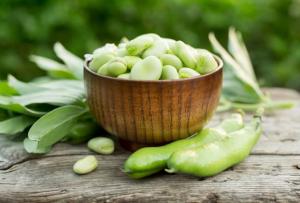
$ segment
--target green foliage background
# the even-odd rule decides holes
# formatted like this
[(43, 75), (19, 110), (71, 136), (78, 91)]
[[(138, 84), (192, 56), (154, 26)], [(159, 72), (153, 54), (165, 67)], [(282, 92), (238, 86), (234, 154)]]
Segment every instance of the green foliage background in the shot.
[(118, 42), (123, 35), (132, 38), (137, 35), (148, 32), (154, 32), (164, 36), (182, 40), (197, 47), (210, 48), (207, 36), (210, 31), (215, 32), (222, 42), (226, 43), (228, 27), (232, 25), (242, 32), (261, 83), (270, 86), (283, 86), (295, 88), (300, 90), (300, 0), (246, 0), (240, 1), (230, 0), (111, 0), (0, 0), (0, 78), (5, 79), (8, 73), (14, 74), (18, 79), (29, 80), (36, 76), (45, 74), (39, 70), (28, 59), (28, 55), (35, 54), (53, 57), (52, 47), (54, 42), (59, 41), (65, 45), (68, 49), (80, 56), (108, 42)]

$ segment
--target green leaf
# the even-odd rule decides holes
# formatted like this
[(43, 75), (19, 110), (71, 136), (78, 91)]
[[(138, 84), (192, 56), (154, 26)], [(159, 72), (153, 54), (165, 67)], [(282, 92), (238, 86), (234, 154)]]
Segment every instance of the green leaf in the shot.
[(17, 116), (0, 122), (0, 134), (11, 135), (12, 135), (23, 132), (25, 129), (34, 123), (36, 119), (27, 116), (21, 115), (22, 116)]
[(73, 91), (75, 91), (83, 95), (85, 94), (83, 82), (78, 80), (57, 80), (42, 82), (32, 82), (26, 83), (18, 80), (14, 77), (10, 75), (8, 77), (8, 81), (9, 85), (15, 89), (18, 93), (22, 94), (26, 94), (40, 92), (44, 91), (47, 92), (47, 90), (55, 90), (60, 91), (63, 89)]
[(54, 90), (56, 89), (57, 90), (65, 89), (68, 90), (77, 90), (75, 91), (80, 92), (85, 95), (84, 84), (82, 81), (78, 80), (54, 80), (54, 81), (43, 83), (38, 86), (41, 87)]
[(8, 82), (4, 81), (0, 81), (0, 95), (7, 96), (13, 95), (17, 94), (17, 91), (8, 84)]
[(73, 72), (69, 70), (66, 66), (51, 59), (46, 58), (41, 56), (31, 55), (30, 58), (31, 61), (37, 64), (37, 66), (43, 70), (47, 71), (49, 75), (55, 78), (56, 78), (75, 79), (76, 77)]
[(43, 154), (48, 152), (52, 149), (51, 148), (50, 146), (46, 147), (41, 147), (37, 141), (31, 140), (27, 138), (25, 138), (23, 142), (24, 147), (25, 149), (28, 153)]
[[(44, 90), (17, 96), (0, 96), (0, 108), (28, 115), (40, 116), (46, 113), (45, 111), (35, 110), (28, 105), (37, 104), (48, 104), (52, 105), (59, 106), (78, 103), (82, 103), (82, 101), (85, 97), (85, 93), (82, 86), (80, 89), (81, 84), (73, 83), (66, 83), (65, 88), (69, 87), (69, 89), (59, 88), (58, 89), (58, 85), (64, 85), (63, 81), (62, 83), (54, 83), (48, 84), (43, 88), (50, 88)], [(30, 85), (26, 88), (23, 86), (22, 88), (18, 87), (21, 92), (29, 92)], [(25, 85), (27, 84), (22, 84)]]
[(38, 117), (45, 114), (47, 112), (39, 111), (35, 110), (24, 106), (20, 104), (14, 102), (11, 97), (0, 96), (0, 108), (11, 111), (16, 112), (23, 114), (32, 116), (36, 116)]
[(67, 66), (74, 74), (78, 80), (79, 79), (82, 80), (83, 78), (83, 60), (77, 56), (65, 49), (61, 43), (57, 42), (54, 46), (54, 50), (56, 54)]
[(239, 78), (234, 74), (232, 74), (231, 69), (227, 68), (227, 64), (224, 64), (224, 70), (222, 95), (227, 99), (231, 101), (235, 101), (245, 103), (257, 103), (261, 101), (261, 99), (252, 88), (248, 83), (245, 83)]
[(72, 127), (81, 116), (89, 110), (81, 107), (70, 105), (66, 105), (68, 106), (59, 107), (48, 113), (35, 122), (29, 131), (28, 135), (28, 139), (35, 142), (24, 141), (25, 147), (26, 150), (31, 153), (39, 153), (39, 149), (46, 149), (50, 147), (65, 137), (69, 132)]
[(10, 75), (8, 77), (8, 84), (12, 87), (20, 94), (26, 94), (35, 92), (39, 91), (46, 90), (46, 88), (39, 87), (36, 85), (29, 83), (27, 83), (17, 80), (14, 76)]
[(17, 96), (8, 97), (8, 99), (10, 99), (12, 103), (16, 103), (25, 106), (33, 104), (42, 104), (42, 103), (55, 105), (58, 106), (76, 103), (80, 102), (84, 97), (84, 93), (79, 91), (61, 89), (60, 91), (56, 90), (47, 90), (45, 91), (28, 94)]
[(256, 77), (253, 68), (248, 51), (247, 50), (244, 43), (240, 32), (237, 32), (232, 26), (229, 30), (229, 34), (228, 49), (233, 56), (235, 60), (239, 63), (240, 67), (244, 69), (254, 81), (256, 81)]
[[(259, 87), (256, 81), (253, 80), (253, 78), (249, 77), (249, 73), (246, 72), (232, 57), (222, 46), (215, 37), (213, 33), (209, 33), (209, 39), (215, 51), (220, 54), (224, 62), (224, 70), (225, 74), (223, 82), (223, 92), (224, 96), (231, 101), (243, 102), (250, 103), (255, 102), (253, 103), (258, 103), (262, 101), (265, 97)], [(251, 98), (251, 100), (247, 99)]]

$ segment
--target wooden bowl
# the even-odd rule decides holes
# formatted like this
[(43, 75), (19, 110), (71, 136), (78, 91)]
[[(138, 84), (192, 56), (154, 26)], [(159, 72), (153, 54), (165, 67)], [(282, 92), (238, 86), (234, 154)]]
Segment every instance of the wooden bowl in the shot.
[(219, 65), (216, 71), (206, 75), (186, 79), (149, 81), (139, 80), (128, 80), (97, 75), (88, 68), (88, 61), (84, 66), (84, 78), (89, 108), (97, 121), (106, 131), (118, 137), (120, 144), (131, 151), (143, 146), (148, 146), (161, 145), (178, 139), (185, 138), (199, 131), (208, 121), (212, 116), (217, 107), (221, 91), (222, 83), (222, 70), (223, 64), (221, 58), (215, 57)]

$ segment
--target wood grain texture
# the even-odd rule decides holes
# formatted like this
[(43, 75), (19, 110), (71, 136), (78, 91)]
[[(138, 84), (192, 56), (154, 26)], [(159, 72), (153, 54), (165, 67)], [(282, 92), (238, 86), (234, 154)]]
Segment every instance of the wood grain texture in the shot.
[[(72, 165), (78, 159), (87, 154), (93, 154), (84, 145), (75, 146), (62, 143), (57, 145), (50, 153), (44, 156), (29, 156), (23, 149), (21, 143), (16, 144), (0, 136), (0, 174), (0, 202), (123, 202), (300, 202), (300, 104), (300, 94), (294, 91), (283, 89), (268, 89), (274, 98), (294, 100), (298, 105), (293, 109), (285, 111), (279, 111), (265, 116), (263, 120), (264, 134), (250, 156), (242, 163), (216, 176), (205, 179), (201, 179), (185, 175), (172, 175), (161, 173), (149, 178), (138, 181), (129, 179), (121, 170), (122, 164), (130, 153), (118, 148), (114, 155), (107, 156), (97, 155), (99, 162), (99, 168), (93, 173), (83, 176), (78, 176), (72, 173)], [(209, 124), (212, 125), (228, 115), (227, 113), (217, 114)]]
[(75, 175), (72, 171), (72, 166), (75, 161), (82, 157), (81, 155), (45, 157), (41, 159), (33, 159), (21, 164), (16, 165), (5, 171), (0, 171), (0, 178), (1, 182), (0, 193), (0, 202), (50, 202), (48, 201), (77, 202), (200, 202), (202, 201), (217, 202), (297, 202), (300, 198), (300, 170), (295, 167), (300, 161), (300, 156), (276, 156), (272, 155), (266, 156), (255, 155), (251, 156), (244, 162), (224, 172), (217, 176), (205, 179), (201, 179), (185, 175), (170, 175), (161, 173), (143, 180), (132, 180), (125, 176), (120, 169), (120, 167), (128, 155), (123, 154), (118, 156), (103, 156), (97, 155), (100, 165), (96, 171), (90, 174), (82, 176)]
[(218, 70), (212, 73), (198, 77), (177, 80), (163, 81), (139, 81), (127, 80), (102, 76), (96, 74), (85, 67), (84, 74), (88, 103), (91, 110), (99, 124), (107, 131), (123, 140), (127, 145), (132, 144), (132, 146), (145, 145), (154, 145), (167, 143), (174, 140), (187, 137), (200, 130), (212, 116), (217, 106), (220, 94), (222, 82), (222, 64), (220, 61), (220, 66)]

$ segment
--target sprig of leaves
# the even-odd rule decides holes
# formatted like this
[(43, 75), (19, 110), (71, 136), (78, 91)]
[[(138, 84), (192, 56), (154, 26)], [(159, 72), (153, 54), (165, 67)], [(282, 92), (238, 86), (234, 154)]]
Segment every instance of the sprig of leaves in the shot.
[[(0, 126), (0, 133), (10, 137), (14, 137), (22, 133), (26, 133), (27, 137), (24, 141), (24, 147), (28, 153), (45, 153), (49, 151), (55, 143), (64, 140), (68, 140), (73, 143), (79, 143), (84, 141), (88, 138), (97, 130), (95, 122), (89, 114), (85, 101), (85, 94), (83, 82), (83, 62), (81, 59), (65, 49), (59, 42), (54, 45), (54, 50), (57, 55), (65, 64), (40, 56), (33, 55), (29, 57), (40, 68), (48, 73), (47, 77), (36, 78), (34, 81), (26, 83), (21, 81), (10, 75), (6, 81), (0, 81), (0, 111), (1, 115)], [(84, 128), (86, 132), (82, 133)]]
[(259, 107), (263, 107), (267, 110), (281, 109), (290, 108), (294, 105), (292, 102), (274, 102), (269, 96), (264, 94), (259, 85), (256, 78), (250, 58), (248, 52), (244, 43), (242, 37), (241, 33), (237, 32), (234, 28), (230, 28), (229, 31), (228, 48), (229, 52), (220, 44), (213, 33), (209, 33), (209, 39), (211, 43), (213, 48), (222, 58), (224, 62), (224, 73), (222, 95), (218, 109), (219, 111), (223, 111), (231, 109), (236, 108), (242, 109), (250, 111), (255, 111)]

